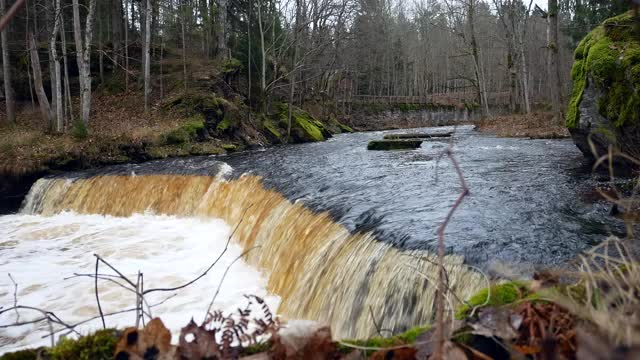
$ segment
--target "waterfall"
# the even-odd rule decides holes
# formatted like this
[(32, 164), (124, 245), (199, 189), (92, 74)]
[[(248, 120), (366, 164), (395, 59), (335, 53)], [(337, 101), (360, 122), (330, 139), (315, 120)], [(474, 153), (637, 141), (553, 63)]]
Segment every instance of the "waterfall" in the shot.
[[(82, 214), (98, 214), (125, 217), (138, 213), (149, 213), (187, 217), (224, 219), (232, 228), (237, 227), (233, 240), (245, 249), (260, 247), (247, 255), (246, 261), (265, 273), (268, 278), (268, 290), (282, 298), (278, 313), (286, 318), (320, 320), (330, 324), (336, 338), (362, 338), (377, 334), (372, 315), (380, 328), (398, 332), (412, 326), (430, 323), (433, 317), (436, 288), (437, 268), (434, 255), (422, 250), (403, 251), (378, 240), (371, 233), (352, 233), (325, 213), (315, 213), (299, 203), (292, 203), (277, 192), (264, 188), (259, 177), (246, 175), (232, 181), (209, 176), (175, 175), (141, 175), (137, 176), (106, 175), (79, 179), (49, 178), (37, 180), (24, 202), (22, 213), (51, 215), (64, 211), (72, 211)], [(460, 256), (451, 255), (446, 258), (449, 286), (458, 297), (464, 299), (484, 285), (481, 275), (467, 268)]]

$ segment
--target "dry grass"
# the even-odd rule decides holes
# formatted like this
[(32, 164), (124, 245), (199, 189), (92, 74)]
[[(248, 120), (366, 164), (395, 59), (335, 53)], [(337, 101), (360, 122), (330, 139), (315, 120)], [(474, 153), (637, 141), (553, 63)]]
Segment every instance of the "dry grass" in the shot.
[(578, 271), (574, 274), (579, 280), (576, 284), (568, 288), (564, 294), (555, 293), (550, 296), (554, 301), (570, 310), (571, 312), (595, 325), (599, 331), (609, 339), (613, 344), (628, 346), (636, 346), (640, 344), (640, 264), (630, 250), (628, 240), (623, 240), (611, 237), (580, 257), (580, 265)]
[(557, 138), (565, 138), (571, 136), (564, 125), (563, 119), (555, 114), (550, 112), (539, 112), (528, 114), (519, 114), (495, 117), (481, 121), (478, 125), (478, 128), (481, 132), (494, 134), (500, 137), (520, 137), (540, 139)]
[[(178, 127), (185, 122), (184, 117), (178, 114), (162, 111), (156, 105), (148, 114), (144, 113), (143, 105), (144, 101), (142, 94), (137, 91), (123, 94), (113, 95), (94, 95), (92, 103), (92, 118), (89, 125), (90, 131), (89, 136), (83, 139), (74, 138), (69, 124), (64, 134), (54, 134), (49, 131), (48, 126), (42, 119), (37, 109), (33, 110), (30, 105), (26, 105), (19, 111), (16, 125), (0, 127), (0, 170), (16, 174), (34, 171), (51, 160), (64, 157), (70, 154), (80, 154), (115, 146), (146, 142), (153, 143), (158, 141), (160, 136)], [(73, 108), (79, 110), (78, 98)]]

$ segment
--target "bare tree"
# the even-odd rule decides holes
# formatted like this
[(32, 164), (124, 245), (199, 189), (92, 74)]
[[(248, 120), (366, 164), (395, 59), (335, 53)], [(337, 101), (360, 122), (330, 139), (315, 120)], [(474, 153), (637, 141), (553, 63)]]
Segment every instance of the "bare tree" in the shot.
[(63, 102), (62, 100), (63, 96), (61, 82), (61, 68), (60, 59), (57, 53), (57, 38), (59, 31), (60, 24), (61, 6), (60, 0), (55, 0), (54, 17), (54, 24), (50, 39), (50, 50), (54, 64), (51, 79), (53, 83), (52, 88), (56, 90), (52, 94), (52, 100), (55, 104), (55, 112), (53, 121), (51, 127), (53, 131), (59, 133), (63, 131), (63, 123), (64, 119), (63, 114)]
[[(13, 90), (11, 83), (11, 70), (8, 45), (7, 30), (5, 27), (0, 33), (2, 52), (3, 71), (4, 87), (4, 91), (6, 106), (7, 121), (14, 124), (16, 119), (15, 114), (15, 102)], [(0, 0), (0, 13), (5, 14), (5, 0)]]
[(548, 5), (547, 22), (548, 26), (547, 31), (548, 72), (549, 76), (549, 83), (553, 112), (562, 112), (562, 102), (561, 81), (559, 64), (558, 21), (558, 0), (548, 0)]
[(227, 0), (217, 0), (218, 4), (217, 12), (218, 18), (218, 44), (217, 42), (218, 50), (218, 56), (224, 58), (228, 58), (227, 39), (228, 28), (227, 17)]
[(145, 112), (148, 112), (149, 108), (149, 97), (151, 92), (150, 75), (150, 54), (151, 32), (151, 19), (152, 9), (150, 0), (146, 0), (146, 16), (145, 27), (144, 58), (144, 104)]
[(34, 85), (42, 117), (49, 125), (53, 120), (53, 116), (48, 99), (45, 92), (42, 79), (42, 74), (40, 62), (36, 43), (33, 34), (29, 33), (29, 49), (34, 80)]
[(74, 39), (75, 40), (77, 60), (80, 80), (81, 102), (81, 117), (83, 122), (87, 125), (90, 118), (91, 102), (91, 84), (90, 57), (91, 45), (93, 30), (93, 21), (95, 16), (96, 0), (89, 0), (89, 9), (86, 18), (86, 23), (84, 33), (85, 37), (83, 42), (82, 35), (82, 28), (80, 20), (79, 4), (78, 0), (73, 0)]

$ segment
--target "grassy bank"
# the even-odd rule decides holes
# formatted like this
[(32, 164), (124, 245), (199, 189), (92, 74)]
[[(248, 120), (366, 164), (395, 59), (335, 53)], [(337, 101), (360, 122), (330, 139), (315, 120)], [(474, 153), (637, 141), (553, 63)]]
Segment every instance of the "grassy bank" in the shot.
[(541, 139), (547, 139), (566, 138), (570, 136), (562, 118), (550, 112), (537, 112), (529, 114), (517, 114), (494, 117), (482, 120), (478, 124), (478, 130), (484, 133), (494, 134), (500, 137), (511, 137)]

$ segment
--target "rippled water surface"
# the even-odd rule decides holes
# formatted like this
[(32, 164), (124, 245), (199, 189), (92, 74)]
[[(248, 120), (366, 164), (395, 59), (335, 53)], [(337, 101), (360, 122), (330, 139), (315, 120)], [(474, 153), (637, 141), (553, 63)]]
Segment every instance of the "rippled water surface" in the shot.
[[(224, 161), (233, 168), (232, 177), (250, 173), (263, 176), (265, 184), (281, 192), (293, 201), (301, 201), (316, 211), (329, 211), (334, 218), (352, 230), (373, 231), (383, 241), (389, 241), (402, 248), (434, 248), (437, 228), (460, 192), (460, 185), (450, 160), (437, 161), (437, 156), (452, 140), (455, 156), (459, 161), (471, 193), (456, 213), (447, 230), (446, 242), (449, 251), (465, 255), (469, 263), (484, 265), (496, 261), (518, 264), (561, 264), (571, 259), (579, 252), (599, 242), (608, 234), (623, 234), (622, 222), (608, 215), (609, 207), (603, 203), (595, 203), (587, 196), (603, 178), (596, 179), (583, 164), (582, 156), (570, 139), (560, 140), (540, 140), (499, 138), (475, 132), (470, 126), (458, 127), (453, 139), (426, 140), (420, 149), (405, 151), (369, 151), (365, 149), (369, 140), (382, 138), (384, 134), (403, 131), (370, 132), (338, 135), (325, 142), (283, 146), (219, 157), (200, 157), (170, 160), (116, 168), (118, 172), (151, 173), (155, 172), (217, 174), (221, 170), (218, 161)], [(448, 131), (454, 128), (441, 127), (434, 129), (415, 129), (408, 132)]]
[[(471, 193), (455, 215), (447, 230), (447, 245), (450, 250), (464, 254), (470, 263), (483, 264), (496, 260), (513, 263), (556, 264), (567, 261), (580, 251), (602, 240), (605, 235), (622, 231), (621, 222), (608, 216), (608, 207), (604, 204), (594, 204), (583, 196), (592, 191), (597, 182), (582, 164), (582, 156), (571, 140), (537, 140), (498, 138), (477, 133), (469, 127), (458, 128), (453, 140), (455, 155), (459, 161)], [(435, 160), (451, 139), (425, 141), (420, 149), (411, 151), (366, 151), (368, 140), (380, 138), (389, 131), (337, 135), (327, 142), (272, 148), (264, 151), (229, 156), (222, 159), (234, 168), (234, 174), (251, 172), (264, 176), (266, 183), (285, 193), (291, 199), (303, 201), (316, 210), (327, 210), (351, 229), (375, 231), (381, 239), (409, 248), (435, 247), (437, 225), (441, 222), (461, 190), (455, 171), (447, 159)], [(445, 131), (451, 128), (438, 128), (437, 131)]]

